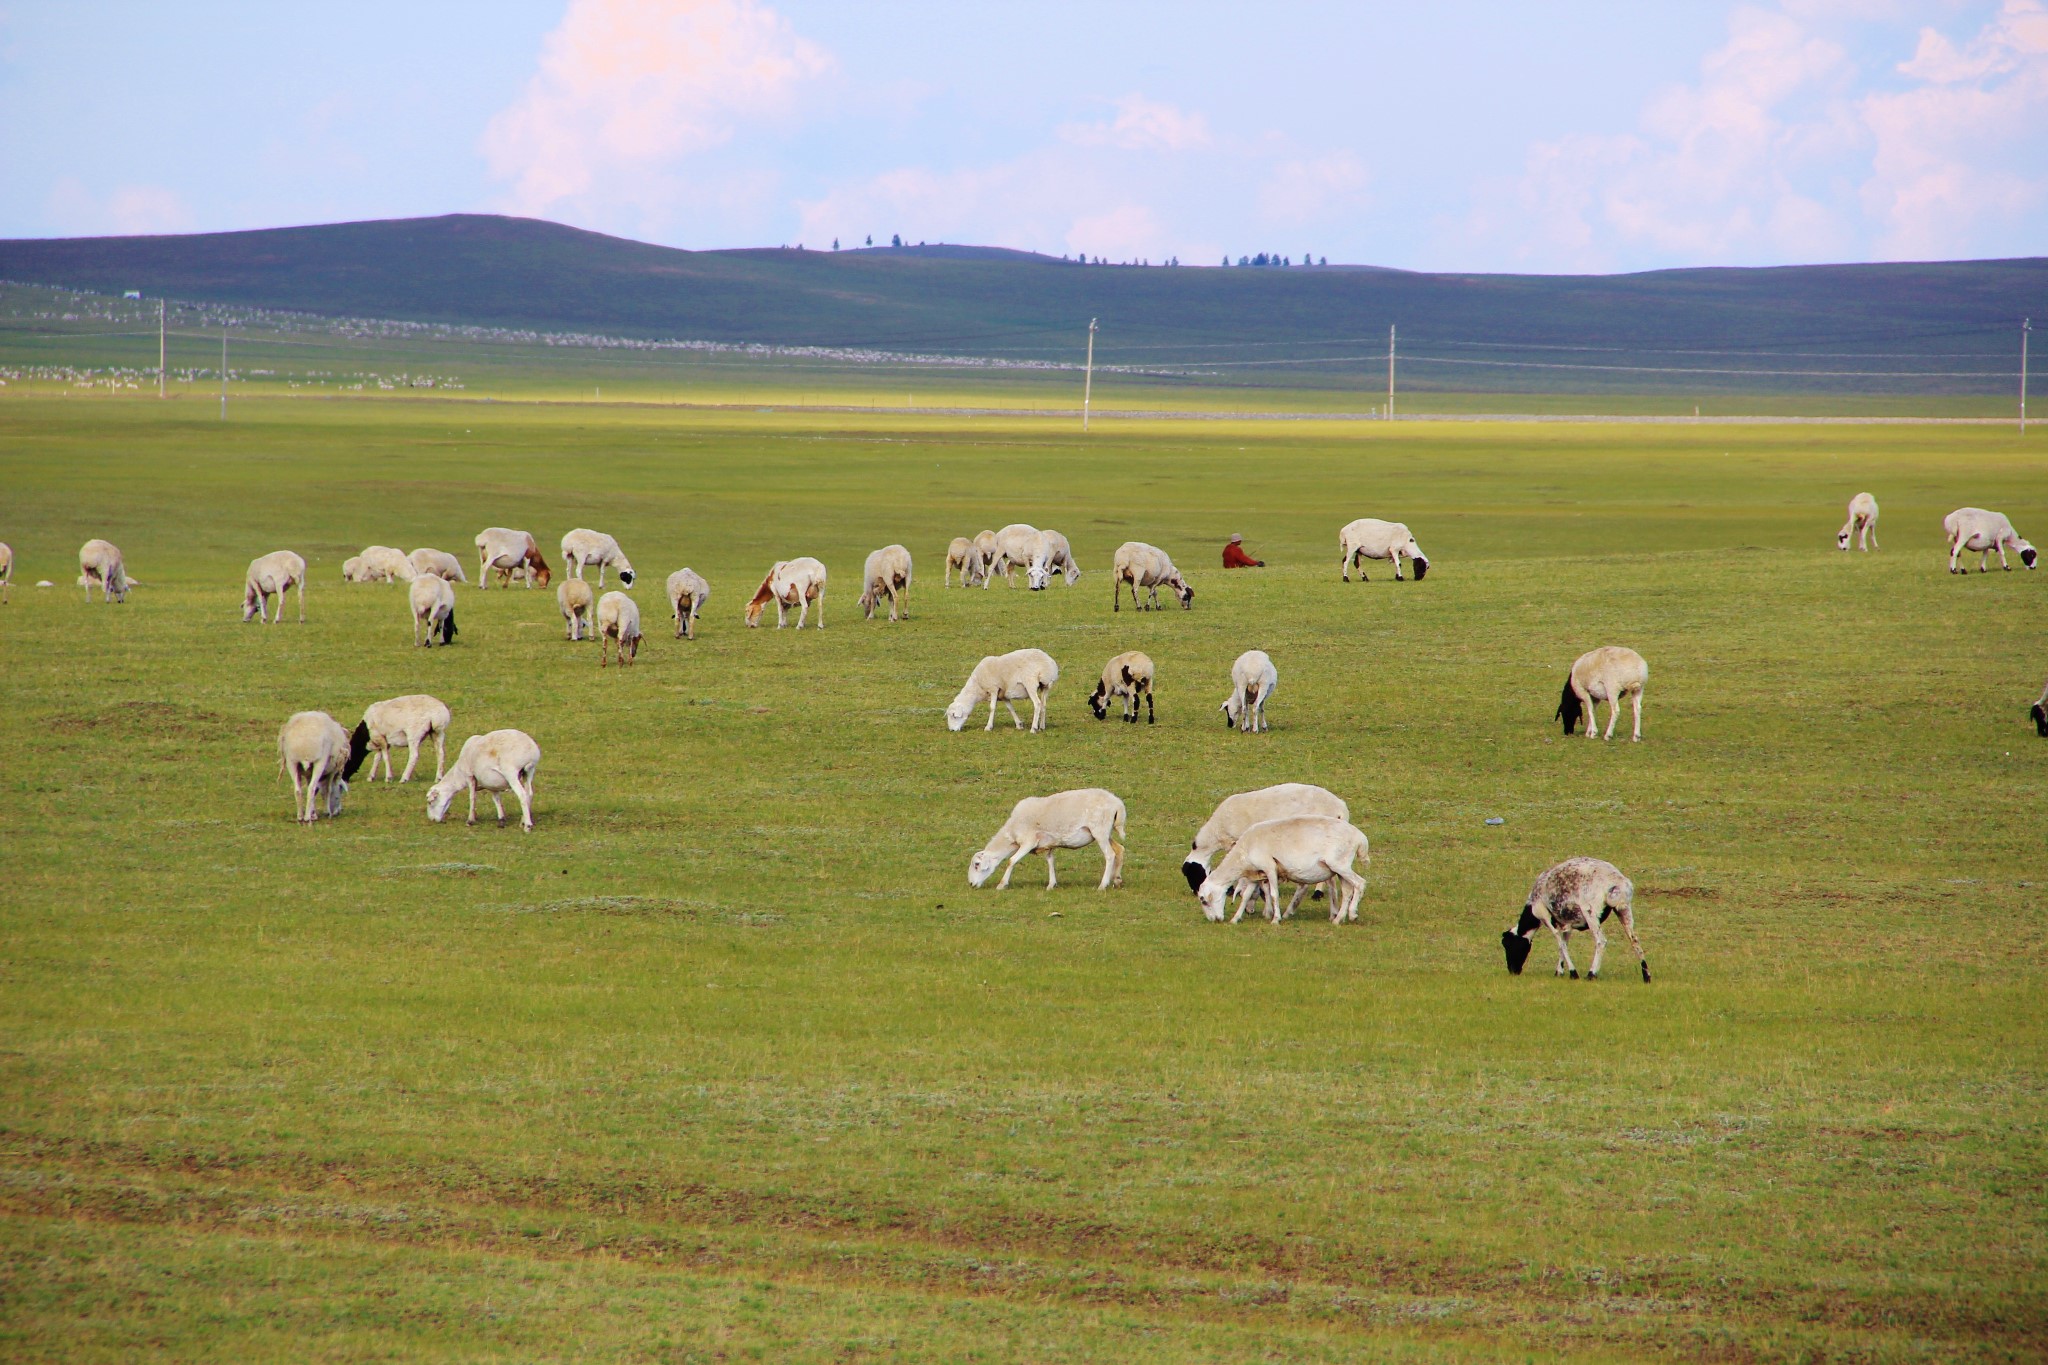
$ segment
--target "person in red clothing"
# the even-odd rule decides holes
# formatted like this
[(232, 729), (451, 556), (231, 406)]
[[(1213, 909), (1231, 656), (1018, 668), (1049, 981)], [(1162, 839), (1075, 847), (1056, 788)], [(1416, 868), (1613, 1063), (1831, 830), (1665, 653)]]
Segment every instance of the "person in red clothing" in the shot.
[(1257, 567), (1264, 567), (1264, 562), (1250, 557), (1242, 547), (1242, 534), (1233, 534), (1224, 549), (1222, 558), (1224, 568)]

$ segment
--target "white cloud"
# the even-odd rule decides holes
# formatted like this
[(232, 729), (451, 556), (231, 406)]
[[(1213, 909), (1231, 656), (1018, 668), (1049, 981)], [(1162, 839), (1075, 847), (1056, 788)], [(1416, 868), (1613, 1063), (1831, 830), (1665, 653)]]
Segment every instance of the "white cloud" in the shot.
[(102, 199), (74, 176), (59, 180), (46, 199), (47, 216), (63, 233), (75, 235), (149, 235), (190, 231), (195, 224), (194, 216), (179, 194), (162, 186), (132, 185), (118, 187)]
[[(512, 213), (602, 221), (661, 218), (692, 190), (687, 159), (729, 141), (741, 123), (783, 115), (800, 86), (830, 70), (832, 59), (822, 48), (800, 37), (772, 10), (751, 0), (572, 0), (559, 26), (545, 40), (539, 69), (519, 101), (492, 118), (481, 146), (494, 176), (511, 183), (500, 205)], [(718, 185), (707, 193), (758, 197), (758, 187)]]
[(1197, 150), (1211, 146), (1212, 139), (1205, 117), (1132, 93), (1117, 100), (1117, 115), (1110, 123), (1064, 124), (1057, 131), (1062, 140), (1081, 146), (1106, 146), (1128, 151), (1174, 151)]
[(1259, 209), (1266, 220), (1280, 226), (1304, 225), (1338, 211), (1354, 212), (1363, 206), (1369, 176), (1362, 162), (1349, 151), (1337, 151), (1310, 158), (1290, 158), (1275, 166), (1259, 189)]

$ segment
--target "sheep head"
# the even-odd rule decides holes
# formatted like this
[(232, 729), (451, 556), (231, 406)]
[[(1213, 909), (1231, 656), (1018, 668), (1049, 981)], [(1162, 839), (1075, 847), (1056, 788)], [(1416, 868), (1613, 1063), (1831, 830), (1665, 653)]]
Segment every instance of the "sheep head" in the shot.
[(973, 699), (963, 696), (954, 700), (946, 709), (945, 716), (948, 730), (954, 732), (962, 730), (973, 709)]
[(2038, 557), (2035, 547), (2022, 539), (2018, 544), (2019, 556), (2024, 566), (2030, 570), (2035, 569)]
[(984, 885), (1003, 860), (1001, 855), (989, 849), (985, 849), (974, 854), (970, 861), (968, 872), (968, 879), (971, 887), (978, 889)]
[(1846, 526), (1838, 532), (1837, 539), (1838, 549), (1845, 551), (1849, 550), (1851, 542), (1851, 529)]
[(1507, 969), (1511, 975), (1519, 976), (1532, 950), (1533, 945), (1528, 937), (1513, 930), (1505, 930), (1500, 937), (1505, 954)]
[(1429, 560), (1415, 548), (1411, 540), (1410, 555), (1412, 572), (1415, 581), (1422, 581), (1426, 575), (1429, 567)]
[(1108, 690), (1104, 684), (1099, 682), (1094, 692), (1088, 699), (1088, 704), (1095, 717), (1099, 720), (1106, 719), (1108, 712), (1107, 700)]
[(1051, 575), (1049, 568), (1043, 563), (1033, 563), (1026, 566), (1027, 588), (1032, 591), (1041, 591), (1049, 586)]
[(2038, 702), (2030, 708), (2029, 715), (2036, 725), (2038, 734), (2044, 737), (2048, 737), (2048, 704)]
[(1196, 889), (1205, 918), (1211, 922), (1223, 922), (1232, 883), (1212, 874), (1208, 874)]
[(1569, 675), (1563, 687), (1558, 709), (1554, 714), (1554, 718), (1562, 721), (1564, 735), (1571, 736), (1583, 715), (1583, 704), (1574, 690)]
[(456, 784), (449, 778), (445, 778), (429, 788), (427, 794), (427, 815), (432, 822), (439, 823), (444, 820), (456, 789)]
[(1183, 610), (1191, 609), (1193, 590), (1182, 578), (1177, 576), (1169, 580), (1173, 591), (1178, 599)]

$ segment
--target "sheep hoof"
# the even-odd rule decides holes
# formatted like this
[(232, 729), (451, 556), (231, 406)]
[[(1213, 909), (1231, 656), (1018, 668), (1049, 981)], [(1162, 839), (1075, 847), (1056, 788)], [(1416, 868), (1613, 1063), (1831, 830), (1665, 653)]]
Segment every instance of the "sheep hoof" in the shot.
[(1642, 979), (1645, 983), (1649, 983), (1652, 979), (1646, 961), (1641, 964)]
[(1578, 974), (1575, 968), (1569, 972), (1570, 979), (1578, 980)]

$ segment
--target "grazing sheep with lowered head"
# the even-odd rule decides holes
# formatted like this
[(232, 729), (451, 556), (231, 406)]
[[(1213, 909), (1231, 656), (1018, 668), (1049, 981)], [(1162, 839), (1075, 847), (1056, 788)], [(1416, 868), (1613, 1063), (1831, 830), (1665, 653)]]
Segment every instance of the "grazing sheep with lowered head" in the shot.
[(1409, 560), (1414, 579), (1419, 582), (1425, 577), (1429, 563), (1405, 524), (1372, 518), (1360, 518), (1349, 523), (1340, 530), (1343, 580), (1349, 582), (1349, 574), (1354, 565), (1359, 569), (1361, 583), (1368, 580), (1363, 562), (1368, 559), (1391, 561), (1396, 582), (1402, 580), (1401, 563), (1403, 555)]
[(1132, 541), (1120, 545), (1113, 558), (1113, 611), (1120, 611), (1120, 590), (1126, 583), (1132, 588), (1134, 607), (1143, 610), (1138, 594), (1141, 587), (1148, 590), (1150, 609), (1158, 609), (1158, 587), (1168, 586), (1185, 610), (1191, 609), (1192, 590), (1164, 551), (1150, 544)]
[[(457, 631), (455, 616), (455, 595), (452, 584), (445, 578), (430, 572), (423, 572), (413, 579), (408, 589), (409, 605), (413, 620), (415, 644), (433, 648), (435, 634), (439, 632), (443, 646), (452, 644)], [(421, 637), (421, 626), (425, 626), (425, 639)]]
[(1181, 868), (1191, 890), (1198, 893), (1208, 874), (1210, 858), (1228, 852), (1251, 826), (1283, 817), (1314, 815), (1349, 822), (1348, 806), (1340, 797), (1317, 785), (1298, 783), (1285, 783), (1225, 797), (1197, 833)]
[(501, 586), (508, 586), (515, 570), (523, 570), (522, 576), (527, 588), (546, 587), (551, 580), (551, 570), (538, 549), (536, 539), (527, 531), (494, 527), (480, 532), (474, 541), (479, 557), (479, 588), (486, 591), (493, 571), (498, 575)]
[(428, 816), (435, 824), (443, 821), (456, 791), (466, 789), (469, 795), (468, 825), (475, 825), (476, 792), (480, 789), (490, 795), (501, 827), (506, 819), (500, 794), (509, 790), (520, 803), (523, 829), (531, 833), (535, 774), (541, 758), (540, 746), (527, 733), (514, 729), (503, 729), (469, 737), (461, 748), (456, 763), (428, 791)]
[(2008, 548), (2016, 552), (2028, 570), (2035, 569), (2038, 556), (2034, 547), (2018, 535), (2011, 522), (2004, 514), (1977, 508), (1961, 508), (1948, 514), (1943, 523), (1944, 532), (1950, 546), (1949, 569), (1951, 573), (1967, 572), (1958, 566), (1958, 556), (1964, 552), (1980, 552), (1980, 572), (1987, 571), (1989, 554), (1994, 550), (1999, 554), (2002, 569), (2010, 571), (2006, 555)]
[(398, 782), (410, 782), (424, 742), (431, 737), (436, 745), (436, 781), (443, 776), (445, 737), (451, 721), (450, 709), (435, 697), (423, 694), (410, 694), (373, 703), (365, 710), (362, 720), (369, 752), (369, 781), (375, 780), (379, 758), (383, 763), (387, 783), (392, 779), (391, 748), (399, 743), (409, 750), (408, 764)]
[(364, 548), (361, 553), (344, 561), (343, 574), (345, 581), (362, 583), (412, 580), (417, 575), (411, 560), (403, 551), (387, 546), (373, 545)]
[(1647, 663), (1639, 653), (1627, 647), (1604, 646), (1581, 655), (1570, 668), (1554, 718), (1561, 720), (1565, 736), (1570, 736), (1583, 715), (1586, 725), (1586, 735), (1590, 740), (1598, 736), (1597, 703), (1607, 701), (1611, 708), (1605, 738), (1611, 740), (1624, 696), (1632, 702), (1634, 721), (1632, 743), (1641, 739), (1641, 702), (1648, 675)]
[(610, 535), (579, 527), (566, 534), (560, 543), (567, 573), (582, 579), (586, 566), (595, 565), (599, 568), (598, 588), (603, 588), (606, 567), (615, 567), (622, 585), (631, 588), (636, 573), (615, 539)]
[(954, 537), (948, 546), (945, 569), (942, 575), (942, 586), (952, 587), (952, 574), (956, 569), (959, 573), (959, 586), (971, 587), (981, 580), (984, 573), (984, 562), (975, 541), (967, 536)]
[(1069, 790), (1046, 797), (1027, 797), (1017, 802), (1005, 823), (970, 861), (968, 877), (971, 887), (981, 888), (997, 867), (1007, 862), (997, 889), (1006, 889), (1017, 862), (1032, 854), (1043, 854), (1048, 868), (1047, 890), (1057, 886), (1054, 861), (1057, 850), (1084, 848), (1094, 843), (1103, 853), (1105, 866), (1098, 890), (1122, 885), (1126, 812), (1123, 801), (1103, 788)]
[(591, 633), (591, 621), (595, 600), (594, 589), (584, 580), (566, 576), (557, 589), (558, 608), (567, 623), (566, 638), (571, 641), (589, 638)]
[(408, 557), (408, 561), (414, 572), (414, 577), (431, 575), (450, 582), (467, 584), (466, 574), (460, 560), (447, 552), (429, 547), (421, 547), (412, 551)]
[(13, 550), (5, 543), (0, 541), (0, 604), (8, 601), (11, 588), (11, 578), (14, 561)]
[(1147, 713), (1147, 724), (1156, 723), (1153, 699), (1155, 668), (1150, 656), (1138, 651), (1127, 651), (1114, 657), (1106, 664), (1096, 690), (1088, 699), (1091, 709), (1098, 720), (1107, 718), (1109, 701), (1119, 698), (1124, 700), (1122, 719), (1133, 724), (1138, 720), (1138, 699), (1143, 696)]
[(901, 544), (892, 544), (870, 553), (865, 560), (863, 575), (864, 588), (859, 601), (866, 619), (872, 619), (881, 596), (886, 593), (890, 602), (889, 621), (897, 621), (900, 598), (903, 620), (908, 618), (907, 598), (912, 579), (912, 560), (909, 551)]
[(107, 540), (97, 538), (88, 541), (81, 547), (79, 558), (86, 602), (90, 603), (92, 586), (96, 582), (101, 586), (104, 602), (124, 601), (131, 581), (125, 575), (125, 567), (121, 551)]
[(1875, 530), (1880, 510), (1874, 496), (1867, 492), (1859, 492), (1848, 503), (1848, 519), (1837, 535), (1838, 549), (1845, 551), (1850, 549), (1852, 538), (1857, 539), (1859, 549), (1866, 552), (1877, 545)]
[(1082, 574), (1073, 558), (1070, 543), (1062, 533), (1054, 530), (1040, 530), (1032, 545), (1026, 564), (1027, 587), (1035, 591), (1048, 587), (1054, 574), (1060, 574), (1070, 586)]
[(1247, 829), (1196, 890), (1207, 920), (1221, 922), (1233, 890), (1240, 898), (1232, 923), (1241, 919), (1255, 886), (1263, 891), (1272, 923), (1281, 919), (1280, 883), (1285, 880), (1303, 887), (1335, 880), (1341, 885), (1331, 900), (1332, 924), (1355, 919), (1366, 881), (1354, 868), (1356, 861), (1370, 862), (1368, 838), (1348, 822), (1324, 816), (1289, 816), (1262, 822)]
[(641, 638), (641, 623), (638, 605), (624, 593), (615, 590), (605, 592), (597, 603), (596, 614), (597, 633), (601, 644), (601, 668), (607, 666), (607, 657), (614, 641), (617, 645), (618, 658), (622, 667), (630, 666), (637, 657), (637, 648)]
[(293, 714), (281, 728), (278, 741), (280, 769), (290, 775), (293, 785), (294, 820), (307, 825), (317, 820), (321, 803), (330, 818), (339, 815), (349, 781), (361, 765), (368, 750), (368, 731), (361, 723), (351, 734), (324, 711), (307, 711)]
[(787, 608), (796, 607), (800, 610), (796, 629), (803, 628), (811, 602), (817, 602), (820, 618), (816, 628), (821, 630), (825, 627), (823, 598), (827, 584), (826, 566), (813, 557), (800, 557), (792, 560), (776, 562), (747, 606), (745, 616), (747, 627), (757, 628), (768, 601), (774, 601), (778, 612), (778, 629), (784, 628)]
[(1000, 549), (996, 531), (985, 530), (974, 536), (974, 544), (981, 561), (980, 584), (985, 591), (989, 588), (998, 568)]
[(690, 568), (684, 567), (671, 574), (666, 581), (666, 594), (676, 626), (676, 637), (694, 639), (694, 627), (698, 614), (708, 600), (711, 590), (707, 580)]
[(1221, 706), (1226, 729), (1234, 725), (1242, 734), (1271, 729), (1265, 715), (1265, 707), (1272, 693), (1277, 687), (1277, 671), (1269, 655), (1260, 650), (1250, 650), (1239, 656), (1232, 666), (1232, 691)]
[(1027, 647), (1001, 656), (985, 656), (971, 672), (969, 679), (946, 709), (945, 716), (949, 731), (960, 731), (976, 706), (986, 699), (989, 706), (989, 719), (984, 731), (992, 731), (998, 702), (1007, 708), (1017, 729), (1026, 728), (1011, 703), (1029, 697), (1033, 707), (1031, 732), (1046, 730), (1049, 693), (1059, 676), (1058, 664), (1042, 650)]
[(1633, 883), (1612, 864), (1596, 858), (1574, 856), (1550, 868), (1537, 877), (1515, 927), (1501, 933), (1509, 973), (1519, 975), (1533, 947), (1531, 939), (1538, 927), (1548, 927), (1555, 937), (1559, 954), (1556, 975), (1578, 977), (1565, 941), (1570, 932), (1583, 931), (1591, 933), (1596, 946), (1587, 979), (1597, 979), (1607, 940), (1599, 925), (1611, 914), (1618, 914), (1625, 933), (1638, 952), (1643, 982), (1652, 980), (1646, 958), (1633, 924)]
[(281, 621), (285, 595), (295, 584), (298, 591), (299, 623), (304, 624), (304, 593), (306, 566), (303, 557), (289, 550), (280, 550), (262, 556), (249, 563), (245, 578), (244, 621), (263, 620), (272, 596), (276, 597), (276, 608), (270, 624)]

